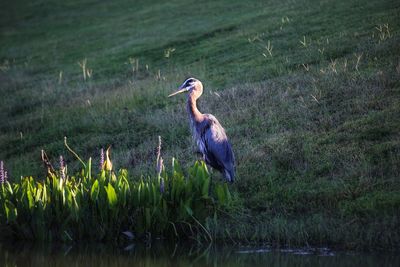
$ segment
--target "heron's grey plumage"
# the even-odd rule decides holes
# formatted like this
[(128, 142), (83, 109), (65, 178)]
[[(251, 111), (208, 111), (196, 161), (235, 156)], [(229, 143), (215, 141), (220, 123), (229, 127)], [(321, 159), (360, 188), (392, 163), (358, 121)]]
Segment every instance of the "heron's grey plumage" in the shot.
[(226, 134), (224, 129), (216, 118), (210, 114), (203, 114), (197, 109), (196, 100), (201, 96), (203, 89), (201, 82), (194, 78), (189, 78), (180, 86), (179, 91), (170, 95), (171, 96), (183, 92), (188, 91), (189, 93), (187, 106), (193, 138), (196, 142), (200, 152), (202, 153), (204, 161), (209, 165), (220, 171), (228, 182), (233, 182), (235, 174), (235, 160), (231, 145)]
[(222, 172), (226, 180), (230, 182), (234, 182), (234, 157), (231, 145), (222, 126), (214, 116), (207, 114), (208, 119), (207, 124), (203, 130), (202, 139), (205, 150), (203, 154), (205, 162), (210, 165), (214, 168)]

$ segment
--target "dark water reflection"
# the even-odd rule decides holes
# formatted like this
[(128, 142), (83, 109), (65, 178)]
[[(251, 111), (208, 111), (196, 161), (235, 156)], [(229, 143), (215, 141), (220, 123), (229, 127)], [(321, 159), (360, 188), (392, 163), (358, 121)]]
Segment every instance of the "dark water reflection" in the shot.
[(123, 247), (95, 244), (73, 245), (43, 245), (23, 243), (13, 244), (0, 244), (0, 266), (58, 266), (62, 267), (89, 266), (144, 266), (148, 267), (179, 266), (249, 266), (253, 267), (264, 266), (367, 266), (400, 266), (400, 257), (393, 253), (372, 253), (334, 252), (324, 249), (289, 249), (275, 250), (267, 248), (252, 248), (217, 246), (208, 247), (183, 244), (168, 244), (159, 242), (151, 246), (137, 245), (133, 244)]

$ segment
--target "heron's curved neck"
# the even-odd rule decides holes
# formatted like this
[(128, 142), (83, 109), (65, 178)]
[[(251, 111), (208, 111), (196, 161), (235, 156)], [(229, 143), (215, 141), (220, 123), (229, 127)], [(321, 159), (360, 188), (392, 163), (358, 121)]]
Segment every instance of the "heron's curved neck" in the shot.
[(194, 95), (189, 95), (187, 104), (187, 108), (190, 116), (192, 120), (193, 120), (196, 122), (201, 122), (203, 119), (203, 114), (198, 110), (197, 105), (196, 103), (197, 99)]

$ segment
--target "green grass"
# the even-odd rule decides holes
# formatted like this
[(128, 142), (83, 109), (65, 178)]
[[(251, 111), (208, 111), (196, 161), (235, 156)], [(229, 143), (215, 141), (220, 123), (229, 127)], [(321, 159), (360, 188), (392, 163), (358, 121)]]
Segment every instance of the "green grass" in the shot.
[[(44, 148), (53, 160), (63, 154), (71, 171), (81, 168), (67, 154), (62, 138), (66, 135), (79, 154), (87, 157), (98, 154), (101, 147), (112, 145), (116, 168), (125, 167), (135, 177), (153, 172), (157, 135), (163, 136), (163, 152), (166, 162), (175, 156), (186, 169), (196, 159), (189, 130), (183, 96), (171, 100), (166, 97), (189, 75), (199, 78), (206, 88), (200, 102), (200, 111), (213, 114), (222, 122), (232, 142), (237, 162), (237, 182), (232, 189), (237, 191), (244, 203), (243, 211), (226, 219), (219, 235), (233, 240), (262, 241), (296, 244), (325, 244), (364, 248), (399, 248), (400, 177), (400, 91), (399, 4), (395, 1), (254, 1), (211, 1), (200, 4), (180, 0), (167, 2), (129, 1), (106, 2), (69, 0), (61, 3), (57, 1), (41, 1), (28, 4), (17, 1), (0, 3), (0, 61), (2, 65), (0, 97), (0, 157), (14, 180), (23, 175), (43, 176), (44, 171), (40, 161), (40, 150)], [(93, 74), (84, 81), (79, 63), (85, 59)], [(213, 179), (221, 179), (215, 171)]]

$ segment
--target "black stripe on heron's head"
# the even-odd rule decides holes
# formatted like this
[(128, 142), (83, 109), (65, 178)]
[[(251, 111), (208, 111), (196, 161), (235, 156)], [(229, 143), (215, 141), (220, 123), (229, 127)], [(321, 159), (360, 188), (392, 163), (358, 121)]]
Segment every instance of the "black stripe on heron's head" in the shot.
[(184, 87), (188, 87), (192, 85), (196, 80), (196, 79), (191, 77), (189, 78), (188, 78), (184, 81), (183, 86)]

